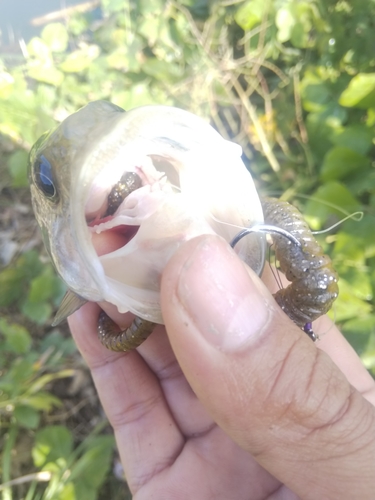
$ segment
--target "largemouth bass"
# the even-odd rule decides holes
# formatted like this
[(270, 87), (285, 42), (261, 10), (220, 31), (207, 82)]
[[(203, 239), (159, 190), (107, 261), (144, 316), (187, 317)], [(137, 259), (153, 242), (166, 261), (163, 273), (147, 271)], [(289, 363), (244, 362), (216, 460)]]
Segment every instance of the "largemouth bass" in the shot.
[[(201, 118), (177, 108), (162, 106), (145, 106), (126, 112), (117, 106), (104, 101), (97, 101), (89, 104), (63, 121), (56, 129), (43, 135), (33, 147), (30, 154), (29, 174), (33, 207), (47, 249), (57, 271), (71, 292), (67, 301), (58, 315), (60, 321), (86, 301), (106, 301), (115, 305), (121, 313), (129, 311), (150, 322), (163, 323), (159, 297), (160, 277), (167, 262), (182, 243), (200, 234), (217, 233), (230, 242), (240, 229), (264, 222), (262, 207), (251, 176), (241, 159), (241, 147), (226, 140)], [(265, 254), (265, 240), (257, 233), (239, 241), (235, 248), (241, 258), (258, 273), (263, 269)], [(118, 230), (130, 235), (122, 248), (99, 257), (92, 243), (92, 233)], [(123, 197), (122, 190), (127, 188), (130, 176), (132, 188)]]

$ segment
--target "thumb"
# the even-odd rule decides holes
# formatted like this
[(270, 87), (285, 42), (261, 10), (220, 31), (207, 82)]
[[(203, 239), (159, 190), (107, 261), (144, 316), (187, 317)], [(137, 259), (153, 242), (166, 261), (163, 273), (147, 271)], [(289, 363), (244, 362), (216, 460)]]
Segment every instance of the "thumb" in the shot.
[(164, 272), (162, 282), (162, 310), (170, 342), (185, 375), (197, 396), (221, 428), (265, 468), (302, 498), (371, 498), (375, 489), (373, 466), (375, 462), (375, 409), (349, 384), (344, 376), (325, 353), (317, 349), (314, 343), (286, 317), (260, 279), (240, 261), (233, 250), (217, 236), (203, 236), (189, 241), (174, 255)]

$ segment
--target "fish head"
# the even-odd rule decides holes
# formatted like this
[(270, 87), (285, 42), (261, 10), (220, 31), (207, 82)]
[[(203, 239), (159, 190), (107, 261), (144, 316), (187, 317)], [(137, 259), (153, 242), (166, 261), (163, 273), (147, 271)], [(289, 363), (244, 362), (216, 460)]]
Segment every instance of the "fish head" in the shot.
[(89, 104), (79, 111), (69, 116), (55, 129), (42, 135), (32, 148), (29, 157), (28, 173), (33, 209), (42, 234), (43, 241), (56, 270), (71, 291), (92, 301), (98, 301), (103, 298), (95, 278), (101, 271), (101, 266), (96, 265), (96, 253), (90, 244), (83, 255), (75, 230), (86, 232), (83, 239), (90, 236), (86, 227), (84, 210), (80, 210), (80, 200), (71, 195), (76, 182), (85, 182), (80, 173), (85, 158), (91, 151), (90, 143), (95, 143), (103, 136), (111, 118), (117, 118), (122, 109), (105, 101), (95, 104)]
[[(55, 130), (42, 136), (30, 152), (29, 173), (33, 207), (44, 241), (56, 269), (71, 291), (89, 301), (107, 301), (116, 305), (120, 312), (130, 311), (146, 320), (163, 323), (160, 307), (160, 278), (166, 263), (183, 242), (201, 234), (219, 234), (229, 243), (241, 229), (263, 222), (262, 208), (251, 176), (241, 159), (242, 150), (238, 145), (226, 140), (201, 118), (181, 109), (165, 106), (145, 106), (125, 112), (119, 107), (104, 101), (97, 101), (89, 104), (63, 121)], [(258, 273), (263, 269), (265, 255), (265, 240), (260, 234), (253, 234), (242, 240), (235, 249), (239, 256)], [(140, 187), (127, 196), (113, 214), (108, 212), (108, 197), (112, 189), (122, 178), (125, 172), (132, 172), (140, 178)], [(99, 256), (96, 252), (92, 240), (93, 234), (117, 230), (128, 231), (129, 237), (121, 249)]]

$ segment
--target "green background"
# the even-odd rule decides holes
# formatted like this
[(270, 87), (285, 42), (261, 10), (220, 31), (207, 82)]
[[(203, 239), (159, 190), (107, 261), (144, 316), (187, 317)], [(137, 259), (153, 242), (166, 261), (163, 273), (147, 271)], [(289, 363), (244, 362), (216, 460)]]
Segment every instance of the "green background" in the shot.
[[(5, 499), (25, 497), (29, 499), (124, 498), (123, 485), (110, 474), (114, 444), (103, 419), (87, 426), (86, 432), (77, 434), (74, 419), (63, 417), (68, 399), (58, 391), (60, 380), (73, 380), (82, 367), (66, 328), (51, 329), (51, 319), (65, 288), (56, 277), (43, 249), (30, 208), (26, 171), (28, 150), (42, 133), (91, 100), (106, 99), (126, 109), (145, 104), (177, 105), (209, 119), (222, 135), (242, 145), (247, 163), (261, 195), (279, 196), (299, 207), (313, 229), (319, 231), (358, 211), (362, 213), (318, 237), (326, 252), (330, 254), (340, 277), (340, 296), (330, 314), (360, 355), (367, 368), (375, 374), (375, 319), (374, 308), (375, 268), (375, 178), (374, 159), (375, 87), (375, 2), (318, 0), (177, 1), (145, 0), (137, 1), (101, 0), (99, 20), (96, 11), (71, 16), (42, 27), (40, 35), (20, 44), (20, 50), (14, 54), (0, 49), (0, 231), (1, 241), (0, 298), (0, 363), (1, 468), (3, 483), (32, 472), (35, 481), (5, 488)], [(96, 401), (88, 415), (80, 418), (84, 421), (97, 413)], [(64, 472), (73, 466), (77, 473), (68, 478)], [(43, 482), (36, 474), (47, 473)], [(45, 444), (55, 442), (53, 451)]]

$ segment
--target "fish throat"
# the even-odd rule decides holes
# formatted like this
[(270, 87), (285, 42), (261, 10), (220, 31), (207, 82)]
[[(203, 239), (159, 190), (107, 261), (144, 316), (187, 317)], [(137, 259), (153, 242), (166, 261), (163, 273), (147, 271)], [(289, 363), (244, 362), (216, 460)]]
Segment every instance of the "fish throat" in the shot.
[[(153, 331), (155, 324), (136, 316), (132, 323), (128, 328), (121, 330), (115, 322), (103, 311), (101, 311), (98, 318), (97, 331), (99, 339), (103, 346), (112, 351), (126, 352), (135, 348), (142, 344)], [(142, 179), (136, 172), (125, 172), (120, 179), (112, 188), (107, 198), (107, 208), (105, 213), (103, 219), (107, 219), (114, 215), (125, 199), (134, 191), (142, 187)], [(118, 226), (113, 230), (126, 234), (128, 241), (135, 235), (138, 230), (139, 226)], [(99, 221), (94, 221), (95, 225)]]

